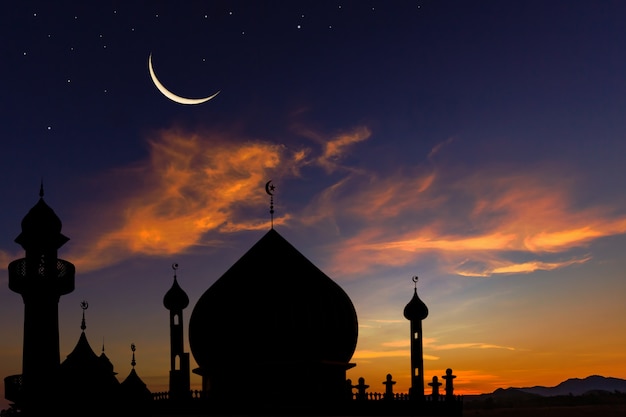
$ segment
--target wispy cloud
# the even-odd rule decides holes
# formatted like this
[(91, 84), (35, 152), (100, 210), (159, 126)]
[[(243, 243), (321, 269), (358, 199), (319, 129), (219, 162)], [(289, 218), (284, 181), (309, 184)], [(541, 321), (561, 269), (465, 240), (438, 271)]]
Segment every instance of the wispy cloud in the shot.
[[(551, 270), (588, 262), (591, 258), (590, 254), (582, 256), (573, 254), (570, 250), (586, 247), (597, 238), (626, 233), (626, 216), (611, 211), (610, 207), (576, 207), (570, 193), (570, 179), (553, 175), (547, 180), (549, 173), (540, 171), (504, 174), (485, 167), (469, 176), (451, 176), (432, 172), (396, 173), (385, 179), (375, 175), (367, 177), (352, 177), (329, 188), (335, 197), (316, 201), (315, 213), (337, 213), (350, 216), (350, 223), (359, 225), (352, 230), (343, 229), (345, 238), (334, 246), (334, 256), (330, 269), (336, 274), (348, 275), (366, 272), (381, 267), (398, 267), (413, 263), (426, 254), (438, 254), (450, 273), (471, 276), (529, 273), (539, 270)], [(330, 202), (341, 207), (327, 211), (326, 206)]]
[(383, 342), (381, 345), (385, 347), (399, 348), (403, 348), (411, 346), (410, 345), (410, 340), (394, 340), (396, 341)]
[(548, 271), (566, 267), (571, 265), (584, 263), (590, 260), (590, 256), (571, 259), (561, 262), (546, 262), (537, 260), (533, 261), (516, 263), (504, 260), (497, 260), (479, 269), (466, 268), (462, 265), (455, 269), (459, 275), (470, 276), (488, 276), (498, 274), (511, 274), (528, 273), (540, 270)]
[[(274, 219), (275, 224), (293, 223), (308, 227), (324, 222), (332, 224), (341, 240), (333, 242), (333, 255), (325, 269), (335, 276), (354, 275), (384, 267), (400, 267), (414, 263), (426, 254), (437, 254), (446, 272), (469, 276), (528, 273), (539, 270), (551, 270), (588, 262), (592, 255), (571, 254), (572, 249), (584, 247), (598, 238), (626, 232), (626, 216), (613, 214), (609, 207), (576, 207), (571, 198), (571, 179), (538, 168), (532, 171), (499, 170), (486, 166), (469, 174), (431, 164), (383, 172), (379, 169), (345, 165), (344, 156), (372, 135), (367, 127), (358, 127), (350, 131), (332, 136), (309, 132), (317, 147), (292, 150), (279, 143), (231, 136), (227, 134), (191, 132), (174, 128), (154, 133), (149, 140), (149, 157), (145, 160), (109, 173), (99, 181), (119, 185), (120, 190), (92, 210), (89, 226), (81, 228), (82, 242), (94, 242), (75, 249), (71, 256), (84, 272), (118, 261), (133, 254), (166, 255), (182, 252), (193, 246), (219, 243), (219, 234), (267, 229), (269, 219), (260, 217), (253, 208), (268, 203), (259, 191), (269, 178), (298, 179), (304, 167), (318, 166), (317, 174), (326, 175), (327, 187), (311, 197), (301, 212), (286, 211)], [(431, 150), (430, 159), (453, 148), (454, 142), (450, 140)]]
[[(204, 233), (214, 230), (228, 233), (239, 230), (251, 230), (267, 227), (268, 219), (257, 219), (243, 215), (250, 205), (263, 204), (264, 195), (258, 192), (275, 171), (290, 168), (295, 162), (282, 146), (260, 141), (248, 141), (241, 143), (219, 135), (199, 135), (173, 129), (160, 132), (150, 139), (150, 159), (130, 168), (118, 170), (109, 174), (107, 180), (113, 183), (128, 184), (131, 189), (104, 203), (99, 212), (110, 213), (106, 224), (100, 222), (97, 229), (98, 235), (91, 236), (95, 243), (86, 247), (91, 248), (73, 257), (83, 270), (93, 269), (113, 262), (131, 254), (162, 255), (180, 252), (191, 246), (201, 244)], [(278, 217), (274, 222), (279, 223), (287, 219)]]
[(301, 126), (296, 129), (298, 134), (315, 142), (320, 148), (321, 152), (315, 152), (310, 149), (303, 149), (296, 154), (298, 158), (304, 165), (316, 165), (322, 167), (327, 173), (331, 173), (340, 168), (347, 170), (355, 170), (356, 167), (344, 165), (341, 161), (354, 145), (360, 142), (367, 140), (371, 135), (371, 130), (365, 126), (361, 126), (330, 136)]
[(428, 345), (429, 348), (435, 350), (442, 350), (465, 349), (501, 349), (513, 351), (517, 349), (507, 346), (502, 346), (493, 344), (485, 343), (451, 343), (453, 344), (433, 345)]
[[(396, 357), (410, 357), (410, 350), (357, 350), (351, 359), (355, 360), (385, 358)], [(425, 354), (423, 356), (425, 360), (439, 360), (439, 357), (433, 355)]]
[[(265, 230), (269, 228), (269, 218), (259, 218), (254, 208), (267, 204), (265, 193), (260, 192), (268, 179), (279, 177), (284, 180), (298, 176), (302, 167), (313, 164), (329, 172), (338, 168), (342, 156), (352, 145), (369, 138), (369, 129), (357, 127), (352, 131), (332, 137), (317, 136), (319, 149), (302, 148), (292, 151), (280, 143), (244, 138), (238, 135), (210, 132), (195, 132), (174, 128), (152, 133), (149, 138), (149, 158), (128, 167), (123, 167), (103, 175), (98, 182), (120, 185), (108, 200), (98, 202), (98, 207), (88, 211), (92, 217), (89, 222), (92, 227), (81, 227), (82, 241), (90, 243), (75, 249), (71, 256), (76, 265), (84, 272), (125, 259), (132, 255), (168, 255), (182, 252), (193, 246), (216, 244), (219, 240), (206, 241), (205, 235), (210, 232), (222, 234), (248, 230)], [(288, 212), (274, 217), (274, 225), (284, 224), (292, 218)]]

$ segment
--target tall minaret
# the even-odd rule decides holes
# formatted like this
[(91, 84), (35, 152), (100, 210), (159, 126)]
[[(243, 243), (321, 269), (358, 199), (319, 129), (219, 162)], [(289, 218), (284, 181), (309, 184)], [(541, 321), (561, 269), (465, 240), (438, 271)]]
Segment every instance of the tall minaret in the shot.
[(184, 353), (183, 320), (183, 310), (189, 305), (189, 299), (187, 295), (178, 284), (176, 272), (178, 265), (176, 263), (171, 266), (174, 270), (174, 279), (172, 287), (168, 290), (164, 297), (163, 301), (164, 307), (170, 311), (170, 335), (171, 357), (171, 366), (169, 384), (169, 398), (174, 400), (190, 398), (191, 394), (190, 387), (190, 372), (189, 353)]
[(43, 183), (40, 190), (40, 199), (21, 221), (22, 231), (15, 240), (25, 251), (25, 258), (15, 260), (8, 265), (9, 289), (22, 295), (24, 307), (23, 356), (22, 369), (23, 409), (26, 415), (44, 415), (49, 413), (55, 399), (54, 389), (60, 362), (58, 307), (60, 296), (73, 292), (75, 269), (74, 264), (57, 258), (57, 250), (70, 239), (61, 233), (62, 223), (55, 213), (43, 200)]
[(415, 285), (413, 297), (404, 309), (404, 317), (410, 321), (411, 341), (410, 339), (411, 359), (411, 387), (409, 391), (410, 400), (424, 400), (424, 383), (423, 360), (423, 347), (422, 322), (428, 315), (428, 309), (422, 300), (418, 297), (416, 288), (418, 277), (414, 276), (412, 279)]

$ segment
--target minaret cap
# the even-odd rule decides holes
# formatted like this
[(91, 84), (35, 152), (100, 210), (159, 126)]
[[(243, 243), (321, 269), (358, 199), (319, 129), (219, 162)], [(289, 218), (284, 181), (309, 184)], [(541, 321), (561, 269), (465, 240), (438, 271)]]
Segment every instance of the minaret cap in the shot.
[(47, 205), (43, 199), (43, 183), (40, 188), (39, 197), (39, 201), (29, 211), (23, 219), (21, 223), (22, 232), (14, 241), (21, 245), (25, 250), (49, 248), (58, 249), (70, 239), (61, 233), (62, 225), (61, 221), (52, 208)]
[(414, 321), (420, 321), (425, 319), (428, 315), (428, 309), (424, 302), (421, 300), (417, 294), (416, 286), (418, 278), (416, 275), (412, 279), (415, 284), (414, 294), (411, 300), (406, 306), (404, 310), (404, 316), (407, 320)]
[(271, 227), (273, 230), (274, 218), (274, 202), (273, 198), (275, 189), (275, 187), (272, 183), (272, 180), (269, 180), (265, 185), (265, 189), (266, 193), (270, 196), (270, 209)]
[(172, 269), (174, 269), (174, 281), (171, 288), (167, 291), (163, 299), (163, 303), (166, 309), (171, 310), (181, 310), (185, 308), (189, 305), (189, 299), (187, 295), (183, 289), (179, 285), (177, 281), (176, 271), (178, 268), (178, 263), (172, 264)]

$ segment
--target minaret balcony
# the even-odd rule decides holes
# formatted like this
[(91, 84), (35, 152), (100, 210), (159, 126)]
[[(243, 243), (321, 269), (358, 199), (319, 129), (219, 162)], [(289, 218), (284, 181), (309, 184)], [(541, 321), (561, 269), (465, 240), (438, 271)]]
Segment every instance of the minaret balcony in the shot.
[(21, 258), (10, 263), (8, 267), (9, 277), (9, 288), (16, 293), (22, 294), (32, 291), (38, 291), (47, 290), (54, 291), (58, 295), (64, 295), (73, 291), (75, 287), (75, 267), (72, 263), (58, 258), (55, 263), (56, 268), (51, 270), (35, 264), (25, 258)]

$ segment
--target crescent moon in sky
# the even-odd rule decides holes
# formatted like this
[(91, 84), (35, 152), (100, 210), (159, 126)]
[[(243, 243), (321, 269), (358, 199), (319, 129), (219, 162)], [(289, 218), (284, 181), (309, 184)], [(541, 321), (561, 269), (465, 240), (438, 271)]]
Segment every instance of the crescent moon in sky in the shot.
[(273, 196), (273, 195), (272, 191), (274, 190), (274, 186), (272, 184), (271, 186), (272, 180), (271, 180), (267, 182), (265, 186), (266, 193), (271, 196)]
[(212, 95), (207, 97), (194, 99), (190, 98), (182, 97), (175, 94), (168, 90), (158, 79), (153, 69), (152, 60), (152, 54), (150, 53), (148, 61), (148, 66), (150, 75), (153, 82), (159, 91), (165, 96), (171, 100), (177, 103), (187, 105), (194, 105), (203, 103), (210, 100), (219, 94), (219, 91)]

